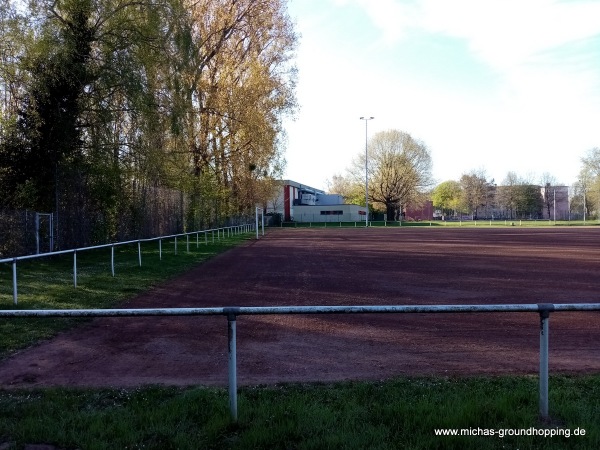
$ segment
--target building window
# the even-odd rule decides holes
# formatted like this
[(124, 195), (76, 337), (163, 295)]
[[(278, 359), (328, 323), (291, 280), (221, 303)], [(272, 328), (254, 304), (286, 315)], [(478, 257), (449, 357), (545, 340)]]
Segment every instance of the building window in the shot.
[(343, 211), (341, 210), (335, 210), (333, 211), (320, 211), (320, 214), (323, 215), (343, 215)]

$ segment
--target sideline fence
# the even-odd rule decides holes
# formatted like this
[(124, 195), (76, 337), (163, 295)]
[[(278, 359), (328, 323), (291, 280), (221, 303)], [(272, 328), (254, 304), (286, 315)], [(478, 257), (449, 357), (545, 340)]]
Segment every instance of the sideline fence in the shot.
[(237, 316), (250, 315), (320, 314), (356, 314), (379, 313), (434, 313), (537, 312), (540, 317), (539, 395), (539, 412), (542, 419), (549, 418), (548, 386), (549, 338), (549, 314), (564, 311), (600, 311), (600, 303), (578, 303), (576, 304), (519, 304), (497, 305), (399, 305), (377, 306), (295, 306), (273, 307), (233, 307), (130, 309), (50, 310), (0, 310), (0, 317), (28, 317), (32, 318), (53, 317), (109, 317), (154, 316), (181, 316), (222, 315), (227, 317), (228, 327), (228, 382), (229, 404), (231, 418), (234, 423), (238, 419), (237, 396), (237, 347), (236, 324)]
[[(223, 238), (235, 235), (254, 231), (255, 224), (246, 224), (224, 227), (190, 232), (158, 237), (133, 240), (87, 247), (15, 257), (10, 258), (0, 259), (0, 263), (12, 263), (13, 304), (18, 305), (17, 263), (20, 261), (66, 254), (73, 254), (73, 285), (77, 288), (77, 256), (78, 252), (107, 248), (111, 249), (110, 263), (112, 276), (115, 277), (115, 258), (114, 253), (115, 247), (134, 244), (137, 243), (138, 251), (138, 263), (141, 268), (142, 264), (142, 256), (141, 243), (148, 242), (158, 241), (159, 251), (159, 257), (162, 261), (162, 241), (168, 239), (174, 239), (174, 251), (176, 255), (178, 251), (178, 237), (184, 237), (186, 241), (186, 250), (189, 254), (190, 236), (195, 236), (196, 240), (196, 246), (198, 247), (200, 243), (200, 235), (203, 235), (204, 244), (208, 245), (209, 233), (214, 244), (216, 232), (217, 241)], [(257, 221), (256, 230), (258, 240), (258, 223)], [(263, 236), (264, 234), (264, 220), (263, 222)]]

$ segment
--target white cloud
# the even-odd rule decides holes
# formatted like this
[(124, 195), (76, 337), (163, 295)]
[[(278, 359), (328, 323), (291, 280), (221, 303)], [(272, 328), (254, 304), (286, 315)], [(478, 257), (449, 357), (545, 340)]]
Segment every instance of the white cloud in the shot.
[[(585, 150), (598, 145), (597, 124), (600, 120), (600, 88), (595, 37), (600, 43), (600, 2), (535, 0), (331, 0), (296, 0), (304, 9), (300, 18), (302, 38), (298, 61), (300, 70), (299, 100), (304, 105), (297, 122), (289, 126), (288, 177), (322, 188), (323, 180), (345, 169), (354, 155), (364, 149), (364, 124), (357, 119), (362, 115), (375, 115), (375, 120), (369, 122), (369, 135), (390, 128), (400, 128), (423, 140), (431, 149), (434, 162), (434, 176), (441, 180), (457, 179), (468, 170), (482, 168), (500, 182), (509, 170), (520, 174), (550, 172), (565, 182), (572, 182), (578, 171), (580, 156)], [(454, 51), (452, 55), (436, 53), (437, 49)], [(420, 64), (430, 57), (436, 64)], [(450, 81), (448, 71), (455, 75)]]
[(380, 29), (384, 40), (387, 44), (396, 42), (406, 35), (404, 34), (418, 22), (417, 11), (414, 4), (405, 1), (401, 2), (394, 0), (355, 0), (357, 4), (364, 8), (374, 25)]
[(567, 43), (597, 35), (600, 29), (600, 2), (575, 2), (561, 3), (550, 0), (486, 0), (455, 0), (451, 2), (442, 2), (434, 0), (422, 0), (422, 26), (430, 31), (466, 39), (474, 53), (493, 66), (500, 68), (509, 68), (524, 61), (539, 52)]
[(355, 5), (363, 8), (373, 25), (377, 27), (386, 42), (397, 42), (412, 30), (418, 29), (428, 32), (464, 39), (475, 55), (495, 68), (509, 68), (524, 61), (539, 52), (596, 35), (600, 32), (600, 1), (578, 1), (560, 2), (553, 0), (416, 0), (333, 0), (337, 6)]

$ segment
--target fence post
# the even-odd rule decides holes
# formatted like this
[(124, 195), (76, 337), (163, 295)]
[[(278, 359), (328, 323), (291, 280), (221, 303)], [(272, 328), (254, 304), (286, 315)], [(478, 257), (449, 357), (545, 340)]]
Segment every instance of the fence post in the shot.
[(13, 258), (12, 268), (13, 278), (13, 302), (16, 306), (18, 302), (17, 297), (18, 297), (17, 290), (17, 258)]
[[(36, 240), (36, 254), (39, 254), (40, 252), (40, 243), (39, 222), (39, 213), (36, 212), (35, 215), (35, 220)], [(52, 251), (52, 250), (53, 249), (49, 250)]]
[(186, 233), (186, 251), (189, 255), (190, 250), (189, 252), (189, 234)]
[(76, 248), (73, 252), (73, 280), (74, 286), (76, 289), (77, 285), (77, 251)]
[(236, 314), (229, 312), (227, 316), (228, 320), (228, 365), (229, 399), (230, 413), (232, 422), (237, 422), (238, 418), (237, 409), (237, 378), (236, 355)]
[(114, 244), (111, 244), (111, 272), (113, 277), (115, 276), (114, 259)]
[(174, 247), (175, 255), (177, 255), (177, 236), (175, 236)]
[(208, 245), (208, 242), (207, 231), (204, 232), (205, 236), (205, 245)]
[(159, 260), (162, 260), (162, 239), (159, 239)]
[(548, 354), (549, 348), (549, 318), (550, 312), (554, 310), (554, 305), (550, 304), (539, 304), (540, 324), (540, 357), (539, 402), (539, 410), (541, 418), (545, 420), (548, 419), (549, 413), (548, 388), (548, 364), (549, 358)]
[(139, 265), (141, 268), (142, 264), (141, 245), (141, 241), (139, 240), (138, 240), (138, 257)]
[(198, 250), (199, 247), (199, 232), (196, 232), (196, 244)]

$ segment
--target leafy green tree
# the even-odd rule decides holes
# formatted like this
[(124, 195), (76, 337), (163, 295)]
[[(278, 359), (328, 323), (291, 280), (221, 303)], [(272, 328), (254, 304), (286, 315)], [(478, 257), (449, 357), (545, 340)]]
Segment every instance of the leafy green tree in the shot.
[[(17, 15), (9, 0), (0, 0), (0, 88), (3, 95), (0, 125), (0, 186), (6, 194), (1, 205), (60, 212), (60, 230), (77, 236), (76, 241), (116, 239), (123, 234), (140, 236), (148, 231), (149, 211), (165, 210), (163, 217), (151, 217), (160, 227), (177, 215), (177, 226), (198, 227), (219, 222), (223, 217), (248, 211), (271, 195), (268, 186), (281, 175), (285, 162), (282, 156), (283, 117), (295, 111), (295, 70), (292, 59), (297, 39), (283, 0), (155, 0), (145, 3), (132, 0), (32, 0), (23, 18)], [(176, 214), (169, 205), (178, 203)]]
[[(88, 24), (90, 9), (89, 1), (82, 0), (65, 4), (63, 10), (53, 9), (51, 22), (56, 22), (59, 27), (40, 26), (38, 40), (30, 46), (21, 60), (15, 63), (20, 69), (28, 72), (27, 85), (23, 87), (18, 108), (18, 118), (15, 127), (9, 131), (1, 151), (4, 171), (10, 174), (4, 181), (8, 204), (50, 210), (55, 206), (56, 178), (60, 165), (66, 162), (73, 164), (78, 158), (77, 152), (80, 134), (80, 98), (88, 81), (86, 63), (90, 56), (91, 33)], [(16, 194), (27, 184), (31, 193), (25, 204), (17, 205), (17, 199), (24, 200)], [(54, 8), (60, 7), (55, 3)]]
[(582, 167), (579, 174), (576, 188), (581, 198), (581, 206), (584, 210), (584, 217), (588, 218), (592, 216), (600, 217), (600, 148), (596, 147), (589, 150), (582, 159)]
[(541, 191), (539, 186), (531, 184), (520, 184), (515, 188), (516, 198), (516, 211), (517, 217), (521, 218), (536, 219), (541, 218), (543, 206), (543, 201)]
[(432, 201), (434, 207), (441, 209), (443, 219), (449, 214), (455, 213), (461, 204), (462, 190), (460, 183), (454, 180), (450, 180), (441, 183), (432, 191)]

